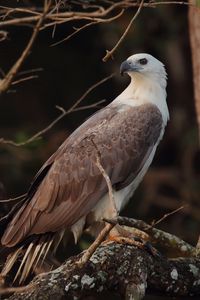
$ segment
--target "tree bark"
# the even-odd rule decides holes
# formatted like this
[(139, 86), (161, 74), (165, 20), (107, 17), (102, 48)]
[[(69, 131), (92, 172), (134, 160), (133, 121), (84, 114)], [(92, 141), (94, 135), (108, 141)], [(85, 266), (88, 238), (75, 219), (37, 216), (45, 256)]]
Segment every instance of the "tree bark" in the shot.
[(199, 137), (200, 135), (200, 2), (197, 2), (197, 0), (189, 0), (190, 4), (189, 9), (189, 32), (191, 48), (192, 59), (193, 71), (194, 91), (195, 103), (196, 109), (197, 119), (199, 130)]
[(8, 300), (58, 299), (83, 299), (88, 296), (93, 296), (108, 291), (119, 294), (127, 299), (143, 299), (147, 286), (149, 291), (157, 291), (167, 295), (185, 296), (200, 295), (200, 258), (196, 257), (190, 258), (184, 258), (168, 259), (160, 255), (154, 256), (150, 253), (134, 246), (111, 243), (99, 247), (86, 264), (81, 269), (76, 264), (79, 260), (82, 254), (71, 258), (59, 268), (48, 273), (37, 276), (29, 286), (25, 287), (24, 291), (11, 296)]

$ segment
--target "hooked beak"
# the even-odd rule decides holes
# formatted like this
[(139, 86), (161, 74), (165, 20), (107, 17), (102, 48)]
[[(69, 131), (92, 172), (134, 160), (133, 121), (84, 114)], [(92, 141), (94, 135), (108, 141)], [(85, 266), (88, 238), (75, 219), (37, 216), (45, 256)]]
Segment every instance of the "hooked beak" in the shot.
[(133, 72), (139, 72), (142, 68), (139, 66), (135, 65), (131, 63), (126, 60), (127, 61), (122, 62), (121, 66), (120, 67), (120, 75), (122, 75), (123, 77), (124, 73)]

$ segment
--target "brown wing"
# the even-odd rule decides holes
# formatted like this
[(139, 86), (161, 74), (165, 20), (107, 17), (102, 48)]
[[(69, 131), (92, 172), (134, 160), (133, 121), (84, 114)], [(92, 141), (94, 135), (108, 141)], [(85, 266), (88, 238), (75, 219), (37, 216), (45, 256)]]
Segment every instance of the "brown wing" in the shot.
[(69, 228), (83, 216), (87, 215), (100, 199), (107, 191), (107, 185), (101, 173), (96, 165), (97, 148), (101, 156), (101, 163), (111, 180), (113, 187), (120, 189), (128, 185), (135, 177), (141, 169), (159, 138), (162, 127), (162, 117), (157, 107), (153, 105), (148, 104), (132, 108), (127, 105), (115, 106), (111, 105), (102, 110), (88, 120), (81, 126), (67, 139), (53, 156), (46, 163), (38, 174), (29, 192), (29, 197), (14, 217), (8, 226), (2, 238), (2, 244), (10, 247), (15, 245), (30, 235), (48, 232), (55, 232), (63, 228)]

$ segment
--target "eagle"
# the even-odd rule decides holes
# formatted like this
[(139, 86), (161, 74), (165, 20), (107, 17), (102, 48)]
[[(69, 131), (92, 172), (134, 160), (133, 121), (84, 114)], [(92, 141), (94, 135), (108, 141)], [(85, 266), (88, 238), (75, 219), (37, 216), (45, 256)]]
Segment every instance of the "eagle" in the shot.
[[(153, 159), (157, 147), (164, 134), (165, 127), (169, 118), (168, 107), (166, 101), (166, 93), (167, 75), (163, 64), (150, 54), (140, 53), (129, 57), (120, 65), (120, 74), (127, 73), (130, 77), (130, 82), (126, 89), (108, 105), (93, 115), (72, 133), (57, 150), (44, 164), (36, 175), (25, 198), (12, 209), (9, 214), (0, 220), (0, 229), (1, 245), (12, 250), (1, 273), (4, 277), (12, 268), (17, 258), (22, 257), (17, 276), (22, 272), (22, 279), (26, 278), (31, 268), (36, 268), (38, 263), (48, 252), (51, 248), (55, 249), (66, 233), (72, 232), (76, 243), (84, 230), (88, 229), (95, 234), (98, 230), (98, 225), (103, 223), (103, 219), (115, 217), (123, 208), (131, 197), (147, 171)], [(99, 156), (101, 165), (109, 177), (113, 189), (114, 203), (109, 198), (108, 186), (104, 177), (97, 165), (97, 155)]]

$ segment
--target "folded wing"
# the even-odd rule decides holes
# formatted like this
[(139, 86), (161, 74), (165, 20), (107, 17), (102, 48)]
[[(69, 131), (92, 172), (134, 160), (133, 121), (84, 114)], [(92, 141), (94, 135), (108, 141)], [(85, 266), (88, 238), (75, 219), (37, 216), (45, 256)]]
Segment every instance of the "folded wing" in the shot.
[(25, 201), (15, 214), (6, 229), (1, 240), (2, 244), (8, 247), (12, 247), (32, 235), (58, 231), (64, 228), (69, 228), (82, 217), (86, 216), (108, 190), (105, 180), (96, 164), (97, 155), (100, 154), (101, 163), (111, 180), (113, 187), (117, 190), (124, 188), (131, 183), (143, 167), (153, 148), (158, 141), (162, 130), (162, 117), (160, 112), (156, 106), (149, 104), (133, 107), (126, 105), (117, 105), (111, 104), (94, 115), (75, 131), (61, 146), (57, 151), (44, 165), (38, 173), (29, 191)]

